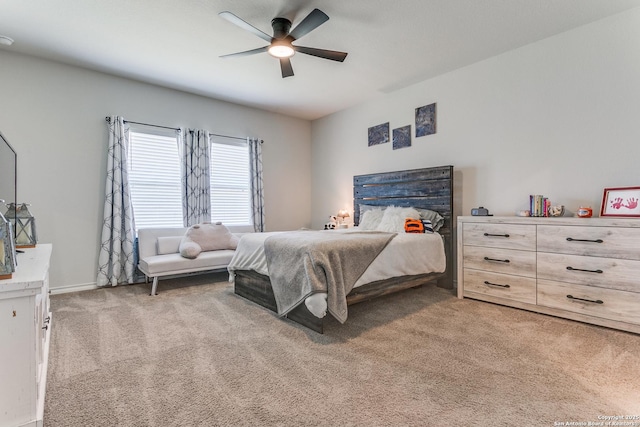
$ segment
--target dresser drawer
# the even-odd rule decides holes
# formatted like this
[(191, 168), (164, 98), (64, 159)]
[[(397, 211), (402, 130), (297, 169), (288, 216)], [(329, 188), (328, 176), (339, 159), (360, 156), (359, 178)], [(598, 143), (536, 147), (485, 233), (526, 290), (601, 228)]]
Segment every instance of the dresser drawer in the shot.
[(476, 246), (464, 246), (463, 251), (463, 256), (464, 268), (523, 276), (536, 278), (536, 252)]
[(464, 244), (467, 245), (511, 249), (536, 251), (536, 225), (502, 224), (469, 223), (463, 223)]
[(466, 292), (481, 294), (532, 304), (536, 304), (536, 279), (532, 278), (495, 273), (468, 269), (464, 269), (464, 285), (465, 296), (470, 296)]
[(537, 291), (537, 305), (554, 308), (596, 317), (634, 324), (640, 324), (640, 312), (638, 308), (640, 304), (640, 293), (628, 292), (545, 280), (538, 280)]
[(560, 226), (538, 225), (537, 248), (538, 252), (549, 252), (626, 259), (640, 260), (640, 228), (572, 226)]
[(640, 261), (597, 257), (591, 257), (575, 255), (544, 253), (540, 252), (537, 257), (537, 278), (571, 283), (640, 293)]

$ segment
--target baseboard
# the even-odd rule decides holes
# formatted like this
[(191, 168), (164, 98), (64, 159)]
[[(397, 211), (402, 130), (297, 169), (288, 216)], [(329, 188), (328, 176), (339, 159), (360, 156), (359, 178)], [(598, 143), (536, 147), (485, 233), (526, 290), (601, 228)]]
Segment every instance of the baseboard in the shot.
[(83, 291), (99, 289), (96, 283), (89, 283), (87, 284), (79, 284), (50, 288), (50, 293), (51, 295), (67, 293)]
[[(51, 295), (99, 289), (96, 282), (91, 283), (73, 285), (61, 286), (50, 288), (50, 293)], [(222, 268), (215, 270), (208, 270), (189, 273), (185, 273), (173, 275), (162, 276), (161, 279), (164, 280), (194, 275), (209, 274), (211, 273), (226, 272), (226, 268)], [(145, 284), (144, 275), (134, 277), (134, 282), (131, 284)], [(121, 286), (127, 286), (130, 284), (122, 284)], [(149, 279), (149, 284), (152, 282)]]

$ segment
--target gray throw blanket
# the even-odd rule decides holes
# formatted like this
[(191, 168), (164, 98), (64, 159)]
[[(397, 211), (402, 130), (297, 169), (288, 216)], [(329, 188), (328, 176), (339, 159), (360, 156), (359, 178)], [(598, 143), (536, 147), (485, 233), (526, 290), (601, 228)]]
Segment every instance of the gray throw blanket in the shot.
[(346, 233), (330, 231), (295, 231), (276, 235), (267, 238), (264, 245), (269, 274), (278, 309), (278, 314), (285, 315), (312, 294), (321, 292), (328, 294), (327, 304), (328, 312), (343, 324), (347, 318), (347, 307), (346, 296), (370, 264), (394, 237), (396, 233), (370, 232), (352, 232)]

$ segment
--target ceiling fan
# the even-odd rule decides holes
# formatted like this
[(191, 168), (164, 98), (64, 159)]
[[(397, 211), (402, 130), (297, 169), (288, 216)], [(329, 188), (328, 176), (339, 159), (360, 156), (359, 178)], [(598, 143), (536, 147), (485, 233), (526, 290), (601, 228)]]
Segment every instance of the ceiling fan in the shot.
[(224, 55), (220, 57), (243, 56), (266, 52), (279, 59), (283, 78), (294, 76), (290, 58), (297, 52), (339, 62), (343, 62), (348, 53), (336, 51), (293, 45), (292, 43), (318, 27), (330, 19), (327, 15), (318, 9), (314, 9), (290, 32), (292, 22), (287, 18), (277, 17), (272, 20), (273, 36), (267, 34), (228, 11), (218, 13), (222, 18), (254, 34), (270, 43), (268, 46), (241, 52)]

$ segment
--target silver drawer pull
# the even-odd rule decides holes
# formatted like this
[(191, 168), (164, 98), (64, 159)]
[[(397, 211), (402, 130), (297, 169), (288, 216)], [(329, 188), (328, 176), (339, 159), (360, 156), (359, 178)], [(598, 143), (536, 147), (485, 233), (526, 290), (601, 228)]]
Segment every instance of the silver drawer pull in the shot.
[(500, 284), (492, 283), (488, 281), (484, 281), (485, 286), (486, 285), (499, 287), (506, 288), (510, 288), (510, 285), (506, 284)]
[(508, 259), (498, 259), (490, 258), (485, 256), (484, 259), (484, 260), (489, 261), (501, 262), (505, 263), (509, 263), (511, 261)]
[(574, 297), (571, 295), (567, 295), (566, 298), (573, 300), (583, 301), (586, 302), (598, 304), (603, 304), (603, 301), (601, 300), (592, 300)]
[(570, 242), (582, 242), (599, 243), (603, 243), (603, 240), (601, 239), (592, 240), (584, 239), (576, 239), (569, 237), (567, 237), (566, 240)]
[(484, 233), (484, 236), (489, 237), (503, 237), (508, 238), (511, 236), (508, 234), (496, 234)]
[(596, 273), (600, 274), (604, 271), (599, 269), (595, 270), (581, 269), (574, 268), (570, 266), (567, 266), (566, 269), (570, 271), (579, 271), (583, 272)]

